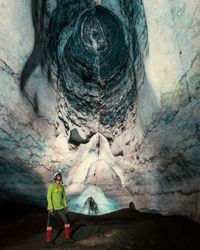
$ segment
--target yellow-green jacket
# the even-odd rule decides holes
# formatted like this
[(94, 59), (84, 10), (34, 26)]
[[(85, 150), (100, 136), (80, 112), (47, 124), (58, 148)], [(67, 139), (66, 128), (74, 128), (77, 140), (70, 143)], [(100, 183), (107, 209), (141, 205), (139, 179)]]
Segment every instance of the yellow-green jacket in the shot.
[(52, 183), (51, 183), (48, 188), (47, 198), (48, 204), (48, 205), (47, 209), (49, 210), (53, 208), (55, 210), (63, 209), (64, 207), (68, 207), (67, 202), (67, 198), (64, 190), (64, 186), (60, 184)]

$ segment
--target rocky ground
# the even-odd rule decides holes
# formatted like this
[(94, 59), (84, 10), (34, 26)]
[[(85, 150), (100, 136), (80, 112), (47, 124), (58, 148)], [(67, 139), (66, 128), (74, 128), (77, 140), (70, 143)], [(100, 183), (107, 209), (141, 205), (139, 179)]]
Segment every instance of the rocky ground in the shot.
[[(100, 216), (89, 216), (73, 213), (69, 213), (71, 218), (71, 231), (72, 237), (77, 241), (74, 243), (66, 243), (64, 239), (64, 233), (63, 224), (59, 217), (56, 218), (56, 222), (52, 232), (55, 245), (53, 248), (61, 250), (68, 249), (97, 249), (101, 250), (108, 249), (126, 249), (143, 250), (147, 249), (158, 250), (195, 250), (200, 249), (200, 224), (194, 222), (187, 218), (179, 216), (164, 216), (156, 214), (151, 214), (141, 213), (131, 208), (127, 208), (113, 213)], [(0, 206), (0, 226), (1, 244), (0, 249), (5, 250), (9, 249), (16, 250), (36, 250), (45, 249), (47, 213), (45, 209), (26, 205), (14, 204), (1, 201)]]

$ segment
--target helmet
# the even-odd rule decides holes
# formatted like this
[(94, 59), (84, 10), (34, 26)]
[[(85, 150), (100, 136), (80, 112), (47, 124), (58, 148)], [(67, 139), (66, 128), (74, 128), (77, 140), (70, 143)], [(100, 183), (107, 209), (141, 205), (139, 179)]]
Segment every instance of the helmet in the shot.
[(61, 170), (59, 168), (59, 170), (55, 172), (53, 177), (54, 177), (55, 180), (56, 178), (56, 176), (60, 174), (62, 177), (61, 173)]

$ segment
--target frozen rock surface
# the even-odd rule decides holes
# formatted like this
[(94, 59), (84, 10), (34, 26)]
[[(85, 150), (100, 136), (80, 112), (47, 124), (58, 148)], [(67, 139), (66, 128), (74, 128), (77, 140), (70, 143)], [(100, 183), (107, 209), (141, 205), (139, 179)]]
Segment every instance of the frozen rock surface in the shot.
[(163, 1), (141, 0), (103, 0), (99, 1), (89, 0), (76, 2), (69, 0), (18, 0), (1, 0), (0, 5), (0, 178), (0, 197), (46, 206), (46, 192), (55, 169), (62, 169), (64, 183), (72, 211), (101, 214), (125, 207), (132, 201), (137, 210), (158, 212), (164, 214), (178, 214), (188, 216), (196, 221), (200, 221), (200, 52), (200, 1), (174, 0)]

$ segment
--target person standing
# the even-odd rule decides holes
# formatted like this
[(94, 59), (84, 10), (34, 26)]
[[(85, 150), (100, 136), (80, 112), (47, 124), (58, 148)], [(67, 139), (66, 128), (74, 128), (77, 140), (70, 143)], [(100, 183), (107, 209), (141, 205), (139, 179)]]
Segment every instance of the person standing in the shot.
[(47, 232), (47, 238), (46, 243), (47, 247), (50, 246), (54, 245), (54, 242), (51, 241), (51, 238), (52, 228), (54, 224), (54, 219), (56, 214), (58, 214), (62, 219), (64, 223), (65, 231), (65, 238), (67, 242), (74, 242), (75, 240), (70, 237), (70, 222), (68, 212), (67, 214), (68, 210), (67, 198), (65, 192), (64, 187), (61, 183), (62, 181), (62, 177), (61, 170), (58, 170), (54, 175), (54, 182), (49, 185), (48, 190), (47, 197), (48, 205), (47, 209), (48, 211)]

